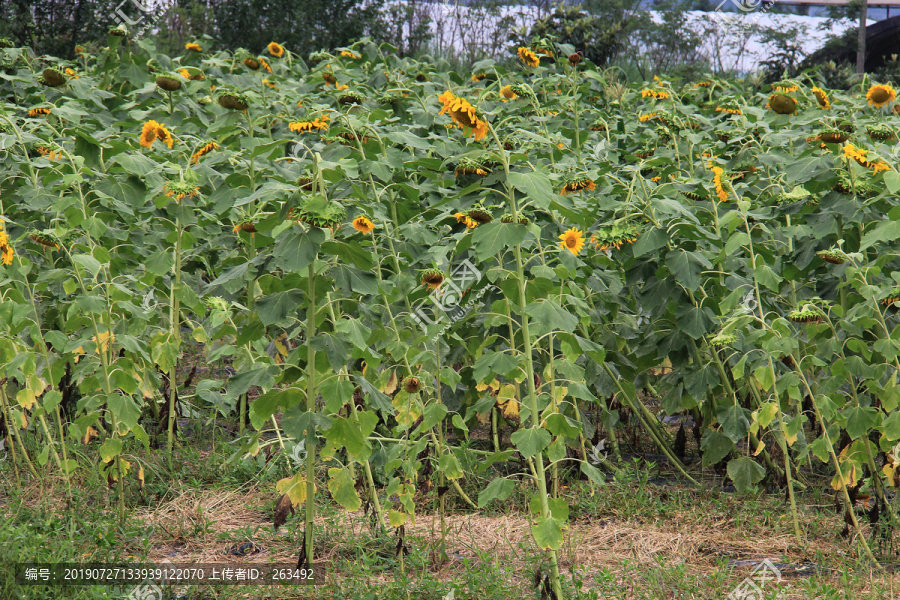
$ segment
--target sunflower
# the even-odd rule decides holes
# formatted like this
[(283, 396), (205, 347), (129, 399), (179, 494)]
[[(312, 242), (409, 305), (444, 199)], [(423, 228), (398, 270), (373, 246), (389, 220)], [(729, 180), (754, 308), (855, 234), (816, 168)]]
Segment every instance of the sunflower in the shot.
[(262, 66), (269, 74), (273, 73), (272, 69), (268, 62), (262, 57), (259, 57), (258, 61)]
[(52, 68), (45, 68), (39, 78), (39, 82), (48, 87), (59, 87), (66, 83), (66, 79), (64, 74), (57, 70)]
[(845, 263), (844, 254), (840, 250), (832, 248), (832, 249), (823, 250), (817, 253), (817, 256), (826, 262), (839, 265)]
[(361, 55), (350, 51), (341, 51), (340, 54), (341, 57), (345, 57), (350, 58), (356, 60), (361, 58)]
[(568, 250), (574, 255), (578, 255), (584, 246), (584, 238), (580, 229), (571, 228), (559, 236), (561, 248)]
[(694, 86), (696, 88), (705, 87), (709, 87), (713, 84), (711, 83), (713, 82), (706, 80), (695, 83)]
[(600, 229), (591, 236), (590, 241), (598, 251), (605, 251), (612, 248), (619, 249), (624, 245), (634, 243), (637, 239), (640, 233), (640, 228), (637, 224), (630, 222), (613, 224), (611, 227), (604, 227)]
[(164, 143), (171, 149), (174, 141), (172, 135), (165, 126), (153, 120), (151, 120), (144, 124), (140, 138), (140, 144), (149, 149), (157, 138)]
[(38, 107), (40, 108), (35, 108), (28, 111), (28, 117), (32, 117), (43, 116), (47, 115), (51, 113), (51, 108), (43, 107)]
[(214, 150), (218, 149), (219, 145), (215, 142), (208, 142), (192, 155), (192, 163), (197, 164), (200, 158)]
[(505, 102), (516, 99), (518, 96), (512, 89), (510, 85), (506, 85), (500, 88), (499, 93), (501, 100)]
[(896, 96), (896, 92), (891, 85), (872, 85), (866, 93), (866, 97), (868, 104), (880, 108), (895, 100)]
[(467, 229), (473, 229), (478, 226), (478, 223), (473, 219), (469, 217), (467, 213), (458, 212), (453, 215), (456, 218), (457, 222), (465, 224)]
[(725, 188), (724, 175), (724, 168), (717, 166), (713, 166), (712, 170), (714, 174), (714, 183), (718, 197), (721, 202), (726, 202), (729, 200), (729, 196), (728, 192)]
[(575, 177), (567, 180), (560, 192), (561, 195), (566, 195), (581, 190), (586, 190), (590, 191), (596, 189), (596, 184), (592, 179), (585, 177)]
[(224, 108), (229, 109), (242, 111), (247, 109), (249, 103), (247, 97), (242, 94), (235, 92), (222, 92), (217, 97), (218, 104)]
[(367, 234), (372, 232), (374, 229), (374, 224), (368, 217), (364, 216), (360, 216), (353, 220), (352, 224), (355, 230), (361, 233)]
[(492, 222), (493, 220), (493, 214), (481, 205), (477, 205), (467, 211), (466, 215), (469, 220), (474, 222), (476, 226)]
[(289, 129), (296, 133), (310, 132), (316, 130), (327, 131), (329, 127), (330, 116), (327, 113), (314, 119), (289, 123)]
[(666, 99), (670, 98), (670, 94), (664, 90), (652, 90), (648, 88), (644, 88), (641, 93), (642, 98), (651, 97), (655, 99)]
[(525, 47), (519, 47), (517, 51), (518, 58), (526, 65), (531, 67), (535, 67), (539, 66), (539, 59), (537, 55), (530, 49)]
[(14, 255), (14, 250), (10, 244), (8, 235), (5, 230), (5, 222), (0, 218), (0, 264), (7, 265), (13, 264), (12, 263)]
[(441, 270), (432, 268), (424, 271), (421, 277), (421, 284), (427, 286), (430, 292), (431, 291), (438, 289), (445, 279), (445, 274)]
[(49, 230), (39, 231), (33, 230), (29, 233), (28, 237), (35, 242), (46, 248), (57, 250), (59, 250), (60, 246), (57, 240)]
[(449, 90), (438, 96), (438, 100), (443, 104), (440, 114), (447, 112), (455, 124), (464, 130), (470, 132), (466, 135), (473, 135), (476, 141), (483, 139), (486, 135), (488, 130), (488, 123), (479, 118), (477, 110), (467, 100), (457, 97)]
[(199, 192), (199, 188), (189, 183), (183, 181), (178, 183), (170, 182), (165, 183), (163, 189), (166, 196), (170, 197), (174, 197), (177, 202), (185, 198), (192, 198)]
[(54, 161), (58, 159), (61, 159), (63, 155), (60, 151), (55, 151), (51, 149), (44, 146), (39, 146), (36, 150), (40, 155), (49, 160)]
[(659, 116), (659, 113), (653, 112), (645, 114), (639, 116), (639, 121), (641, 122), (645, 122), (655, 118)]
[(742, 109), (731, 106), (716, 106), (715, 111), (718, 112), (722, 112), (734, 115), (742, 115)]
[(200, 72), (192, 73), (187, 70), (183, 68), (178, 71), (179, 74), (186, 79), (194, 81), (201, 81), (205, 79), (204, 75)]
[(157, 86), (163, 90), (170, 92), (180, 90), (182, 86), (181, 81), (173, 76), (165, 74), (157, 77), (155, 81)]
[(843, 149), (843, 154), (846, 159), (855, 161), (862, 166), (869, 166), (869, 163), (867, 159), (868, 151), (864, 149), (858, 148), (851, 143), (847, 143)]
[(260, 65), (259, 61), (253, 58), (247, 57), (241, 63), (250, 69), (255, 71), (259, 69)]
[(253, 235), (257, 231), (255, 223), (251, 221), (244, 221), (235, 225), (232, 230), (236, 236), (240, 231), (250, 233), (252, 237)]
[(778, 114), (787, 115), (793, 114), (797, 108), (797, 101), (792, 96), (782, 93), (777, 93), (770, 96), (767, 106), (769, 108)]
[(486, 73), (481, 72), (483, 73), (477, 73), (473, 74), (471, 78), (473, 82), (478, 82), (484, 80), (486, 76)]
[(285, 52), (283, 47), (277, 43), (273, 42), (270, 42), (267, 47), (268, 50), (271, 55), (277, 58), (282, 58)]
[(186, 44), (185, 45), (185, 49), (190, 51), (201, 52), (202, 52), (202, 49), (200, 45), (196, 43), (188, 43)]
[(814, 86), (812, 89), (812, 92), (816, 99), (820, 107), (824, 109), (831, 109), (830, 101), (826, 92), (822, 89)]

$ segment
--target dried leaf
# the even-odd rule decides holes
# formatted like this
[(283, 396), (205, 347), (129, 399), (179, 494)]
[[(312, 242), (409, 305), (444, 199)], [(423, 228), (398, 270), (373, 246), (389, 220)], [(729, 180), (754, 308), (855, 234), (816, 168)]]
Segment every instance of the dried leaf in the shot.
[(99, 434), (98, 430), (92, 426), (88, 426), (82, 441), (84, 445), (88, 445), (93, 437), (97, 437)]
[(289, 496), (287, 494), (283, 494), (276, 505), (274, 516), (274, 527), (276, 532), (280, 526), (285, 524), (289, 513), (294, 514), (294, 509)]
[(383, 394), (389, 395), (393, 394), (397, 390), (399, 382), (396, 373), (396, 371), (392, 371), (389, 379), (386, 385), (381, 390)]

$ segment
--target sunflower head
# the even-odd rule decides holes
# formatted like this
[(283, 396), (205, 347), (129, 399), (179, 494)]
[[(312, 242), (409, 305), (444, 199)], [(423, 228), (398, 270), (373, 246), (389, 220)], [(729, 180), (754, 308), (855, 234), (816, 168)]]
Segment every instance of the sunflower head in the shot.
[(185, 45), (185, 49), (189, 51), (200, 52), (202, 52), (202, 49), (200, 45), (196, 43), (188, 43), (186, 44)]
[(768, 106), (775, 112), (779, 114), (788, 115), (793, 114), (797, 108), (797, 100), (792, 96), (785, 93), (777, 93), (771, 95), (769, 99)]
[(290, 210), (289, 215), (293, 220), (317, 227), (334, 229), (346, 220), (346, 211), (341, 205), (322, 196), (317, 195), (303, 198)]
[(788, 313), (787, 318), (792, 321), (802, 323), (817, 323), (821, 322), (826, 313), (818, 306), (816, 302), (809, 302), (804, 304), (800, 307), (796, 308)]
[(466, 212), (466, 216), (472, 221), (473, 221), (478, 225), (489, 223), (493, 220), (493, 214), (487, 209), (480, 204), (474, 206)]
[(540, 60), (536, 53), (529, 48), (523, 47), (519, 47), (517, 51), (517, 55), (520, 61), (524, 64), (531, 67), (535, 67), (539, 66)]
[(900, 301), (900, 286), (895, 286), (886, 292), (885, 297), (881, 300), (881, 304), (889, 308), (894, 307), (895, 303)]
[(636, 223), (630, 221), (626, 221), (621, 223), (614, 223), (613, 225), (599, 228), (589, 239), (596, 250), (605, 251), (613, 248), (619, 249), (624, 245), (632, 244), (636, 241), (641, 232), (641, 227)]
[(252, 57), (246, 57), (242, 62), (243, 65), (250, 69), (255, 71), (260, 69), (260, 62), (256, 59)]
[(870, 87), (866, 94), (866, 97), (868, 104), (880, 108), (888, 104), (896, 99), (896, 92), (891, 85), (881, 85), (877, 84)]
[(374, 224), (367, 216), (361, 215), (354, 219), (352, 223), (355, 230), (361, 233), (367, 234), (371, 233), (374, 229)]
[(835, 248), (818, 251), (817, 256), (826, 262), (839, 265), (846, 262), (844, 253)]
[(356, 92), (347, 90), (343, 92), (338, 98), (338, 103), (342, 105), (355, 104), (361, 104), (365, 101), (365, 97), (360, 94)]
[(54, 235), (53, 230), (45, 229), (43, 230), (33, 230), (29, 231), (28, 236), (31, 240), (43, 247), (59, 251), (60, 247), (59, 239)]
[(563, 187), (560, 192), (561, 195), (567, 195), (582, 190), (588, 190), (588, 191), (596, 189), (596, 183), (586, 175), (582, 174), (571, 174), (565, 178)]
[(432, 268), (424, 271), (421, 276), (421, 284), (426, 286), (430, 290), (438, 289), (445, 280), (445, 276), (444, 272), (438, 269)]
[(773, 84), (772, 88), (778, 92), (785, 93), (792, 93), (797, 91), (801, 88), (797, 82), (790, 80), (783, 80)]
[[(13, 48), (14, 44), (12, 40), (7, 37), (0, 37), (0, 49)], [(82, 47), (76, 45), (76, 53), (78, 53), (78, 49)], [(83, 52), (83, 47), (82, 50)]]
[(314, 65), (318, 64), (318, 63), (331, 58), (335, 58), (331, 54), (325, 51), (319, 51), (309, 54), (309, 62)]
[(717, 334), (717, 335), (710, 339), (710, 343), (716, 348), (727, 346), (736, 343), (736, 337), (732, 334), (728, 334), (721, 332)]
[(60, 87), (66, 83), (66, 78), (63, 73), (53, 68), (45, 68), (39, 78), (39, 82), (48, 87)]
[(576, 67), (583, 60), (583, 56), (580, 52), (578, 53), (573, 53), (568, 56), (568, 62), (572, 67)]
[(828, 143), (843, 143), (849, 139), (849, 135), (845, 132), (839, 129), (833, 128), (829, 128), (827, 129), (821, 130), (818, 136), (818, 140)]
[(163, 74), (156, 77), (156, 85), (161, 89), (170, 92), (180, 90), (182, 86), (181, 82), (175, 74)]
[(581, 230), (576, 228), (571, 228), (559, 236), (561, 248), (569, 251), (574, 255), (578, 255), (581, 251), (585, 243), (583, 235)]
[(217, 97), (218, 104), (224, 108), (234, 110), (246, 110), (249, 104), (248, 100), (246, 96), (237, 92), (229, 91), (220, 93)]
[(166, 196), (174, 198), (177, 202), (185, 198), (191, 198), (195, 196), (199, 193), (199, 188), (192, 183), (183, 181), (175, 182), (171, 181), (164, 184), (163, 191)]
[(873, 139), (881, 141), (889, 141), (896, 140), (897, 136), (894, 130), (886, 124), (875, 124), (867, 127), (867, 134)]
[[(514, 223), (514, 216), (510, 213), (505, 213), (501, 218), (501, 223)], [(519, 215), (518, 223), (526, 226), (530, 224), (530, 220), (526, 217)]]
[(821, 108), (826, 109), (830, 109), (831, 105), (830, 100), (826, 91), (818, 87), (814, 86), (812, 89), (812, 92), (815, 97), (817, 102)]
[(416, 393), (421, 389), (421, 384), (420, 380), (416, 377), (406, 377), (403, 382), (405, 391), (411, 394)]
[(276, 58), (280, 58), (284, 56), (286, 50), (282, 46), (275, 42), (270, 42), (267, 47), (269, 53)]
[(108, 29), (108, 35), (116, 37), (125, 37), (128, 33), (127, 28), (123, 25), (119, 25)]

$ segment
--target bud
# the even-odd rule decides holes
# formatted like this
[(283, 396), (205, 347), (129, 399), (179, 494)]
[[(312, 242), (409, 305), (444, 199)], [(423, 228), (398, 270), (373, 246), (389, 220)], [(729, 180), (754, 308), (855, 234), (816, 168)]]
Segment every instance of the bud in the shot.
[(569, 55), (568, 60), (571, 66), (575, 67), (576, 66), (581, 62), (582, 58), (580, 54), (578, 53), (573, 53)]

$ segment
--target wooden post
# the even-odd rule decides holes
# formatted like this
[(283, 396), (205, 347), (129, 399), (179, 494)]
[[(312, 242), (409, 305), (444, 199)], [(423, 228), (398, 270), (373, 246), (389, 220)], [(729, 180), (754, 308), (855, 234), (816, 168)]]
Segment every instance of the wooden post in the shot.
[(862, 0), (858, 37), (857, 59), (856, 66), (856, 72), (859, 76), (865, 73), (866, 43), (866, 26), (867, 16), (868, 0)]

